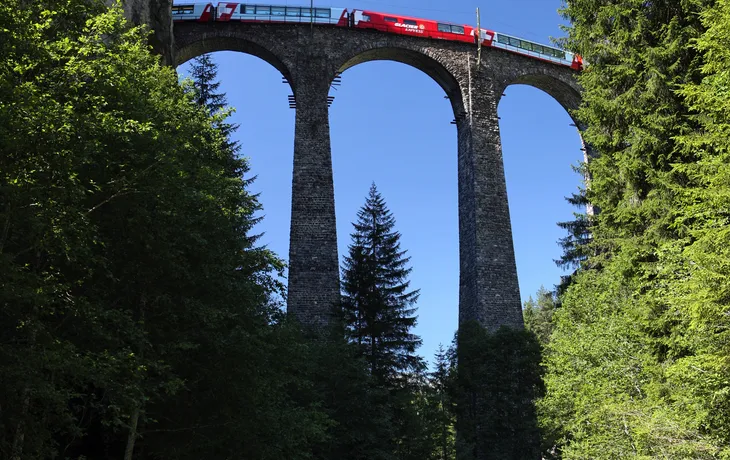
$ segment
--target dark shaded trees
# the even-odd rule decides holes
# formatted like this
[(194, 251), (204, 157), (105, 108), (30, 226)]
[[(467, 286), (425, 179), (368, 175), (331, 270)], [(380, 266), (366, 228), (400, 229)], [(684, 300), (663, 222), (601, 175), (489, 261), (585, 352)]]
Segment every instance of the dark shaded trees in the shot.
[(348, 255), (344, 260), (342, 282), (344, 322), (348, 338), (360, 347), (373, 375), (383, 387), (394, 387), (403, 376), (422, 367), (421, 359), (414, 353), (422, 341), (409, 330), (416, 324), (415, 305), (419, 292), (409, 290), (408, 274), (412, 271), (407, 266), (409, 259), (399, 245), (400, 233), (394, 230), (395, 220), (373, 183), (365, 203), (358, 213), (358, 219), (355, 223)]
[(283, 321), (269, 297), (278, 288), (273, 277), (282, 264), (249, 234), (258, 203), (246, 189), (246, 161), (235, 155), (220, 125), (226, 116), (201, 108), (180, 86), (174, 70), (162, 67), (147, 47), (143, 32), (127, 25), (119, 8), (107, 11), (95, 2), (65, 0), (47, 3), (9, 1), (0, 5), (0, 50), (10, 65), (0, 67), (0, 281), (0, 456), (13, 459), (70, 458), (222, 458), (244, 454), (249, 458), (305, 458), (313, 443), (321, 442), (329, 425), (313, 387), (306, 342)]
[(456, 351), (453, 345), (446, 349), (440, 344), (434, 357), (433, 370), (430, 374), (427, 398), (428, 407), (427, 418), (430, 422), (430, 434), (432, 438), (433, 449), (432, 458), (440, 460), (451, 460), (456, 458), (455, 445), (455, 426), (456, 422), (455, 417), (454, 387), (456, 375)]
[(419, 291), (410, 291), (408, 277), (411, 270), (407, 265), (410, 260), (400, 246), (400, 234), (394, 229), (395, 220), (373, 183), (355, 224), (348, 255), (343, 263), (342, 290), (343, 296), (342, 315), (346, 338), (357, 347), (369, 370), (370, 386), (368, 392), (390, 423), (379, 441), (387, 450), (387, 458), (407, 460), (428, 458), (432, 450), (423, 413), (418, 410), (425, 402), (423, 391), (426, 387), (425, 364), (414, 352), (422, 341), (410, 331), (416, 322), (415, 306)]
[(540, 451), (540, 432), (538, 428), (535, 401), (543, 392), (540, 343), (530, 331), (503, 328), (491, 333), (475, 322), (461, 323), (458, 335), (458, 356), (457, 375), (453, 390), (456, 407), (456, 452), (459, 460), (508, 459), (519, 459), (538, 458)]

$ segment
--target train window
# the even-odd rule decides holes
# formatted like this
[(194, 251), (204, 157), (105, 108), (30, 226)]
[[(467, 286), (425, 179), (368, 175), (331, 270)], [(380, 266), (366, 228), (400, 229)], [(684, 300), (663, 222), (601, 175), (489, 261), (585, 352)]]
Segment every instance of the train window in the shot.
[(300, 16), (301, 14), (301, 9), (297, 7), (286, 7), (286, 16)]
[(271, 15), (276, 16), (284, 16), (285, 14), (285, 7), (276, 7), (272, 6), (271, 9)]
[(330, 9), (316, 8), (315, 11), (315, 16), (318, 18), (330, 18), (331, 11)]
[(520, 40), (516, 38), (510, 37), (509, 38), (509, 44), (512, 46), (519, 47), (520, 45)]
[(451, 28), (451, 32), (453, 33), (460, 34), (464, 34), (465, 32), (464, 27), (460, 26), (452, 25)]
[(194, 12), (194, 6), (190, 5), (188, 6), (177, 6), (173, 7), (172, 12), (174, 14), (190, 14)]
[(271, 15), (271, 7), (269, 6), (256, 6), (256, 14), (265, 15)]
[(312, 15), (312, 10), (309, 8), (301, 8), (301, 16), (304, 17), (311, 17)]
[(441, 32), (451, 32), (451, 26), (447, 24), (443, 24), (439, 23), (438, 26), (438, 31)]
[(540, 45), (534, 44), (532, 45), (533, 51), (534, 51), (541, 54), (545, 54), (544, 48)]
[(255, 14), (255, 6), (251, 5), (242, 5), (241, 7), (243, 15), (244, 14)]
[(498, 35), (497, 36), (497, 41), (502, 44), (509, 44), (509, 38), (505, 36), (500, 34)]
[(417, 25), (417, 21), (413, 20), (403, 20), (403, 23), (408, 25), (412, 25), (416, 26)]
[(388, 16), (384, 17), (384, 21), (389, 22), (397, 23), (399, 21), (396, 18), (392, 17), (386, 17)]
[(553, 57), (560, 59), (565, 59), (565, 52), (562, 51), (557, 49), (549, 48), (546, 47), (545, 50), (549, 52), (546, 54), (548, 54)]
[(522, 41), (521, 39), (520, 44), (520, 48), (530, 51), (532, 50), (532, 46), (530, 42)]

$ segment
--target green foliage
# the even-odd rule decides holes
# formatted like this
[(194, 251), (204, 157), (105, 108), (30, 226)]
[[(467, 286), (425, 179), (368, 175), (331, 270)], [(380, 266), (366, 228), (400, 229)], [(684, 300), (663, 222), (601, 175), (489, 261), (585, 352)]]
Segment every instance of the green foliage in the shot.
[(416, 323), (414, 304), (418, 297), (418, 291), (409, 291), (408, 276), (412, 269), (406, 267), (410, 258), (405, 256), (406, 252), (400, 248), (400, 233), (394, 230), (395, 220), (373, 183), (365, 203), (358, 213), (358, 221), (353, 223), (354, 229), (348, 255), (344, 260), (342, 285), (343, 297), (343, 318), (348, 338), (362, 348), (362, 352), (374, 376), (384, 388), (395, 388), (404, 373), (420, 369), (423, 365), (415, 351), (421, 343), (420, 339), (409, 331)]
[[(556, 265), (565, 270), (574, 270), (571, 274), (561, 277), (561, 281), (556, 287), (559, 303), (559, 297), (569, 286), (578, 270), (588, 268), (587, 261), (592, 252), (591, 244), (593, 240), (591, 229), (596, 208), (591, 205), (587, 197), (587, 192), (586, 188), (581, 188), (578, 193), (574, 193), (571, 197), (565, 198), (569, 203), (580, 210), (580, 212), (573, 212), (574, 219), (570, 221), (558, 222), (558, 226), (567, 231), (567, 235), (557, 242), (564, 252), (559, 259), (555, 260)], [(587, 165), (583, 163), (578, 167), (574, 167), (575, 171), (583, 174), (588, 183)], [(591, 213), (588, 212), (588, 207), (591, 207)]]
[(414, 354), (421, 340), (410, 332), (416, 321), (414, 304), (418, 296), (418, 291), (409, 291), (407, 258), (399, 243), (400, 234), (394, 230), (395, 221), (373, 184), (365, 204), (359, 212), (348, 255), (345, 260), (343, 270), (343, 301), (342, 316), (346, 338), (358, 350), (368, 369), (369, 389), (361, 388), (360, 399), (369, 399), (377, 415), (368, 415), (369, 426), (361, 424), (357, 428), (370, 435), (355, 448), (350, 446), (345, 456), (351, 459), (355, 451), (359, 458), (376, 458), (406, 460), (452, 459), (454, 454), (453, 450), (454, 417), (448, 392), (453, 367), (442, 349), (437, 357), (437, 370), (432, 376), (427, 375), (421, 358)]
[(455, 460), (455, 437), (456, 411), (454, 393), (456, 374), (456, 351), (453, 345), (446, 350), (440, 345), (434, 357), (434, 369), (430, 376), (430, 381), (428, 387), (429, 391), (426, 397), (428, 414), (425, 418), (432, 422), (430, 430), (434, 451), (431, 457), (435, 460)]
[(0, 457), (12, 459), (161, 459), (240, 458), (266, 460), (318, 459), (419, 460), (434, 458), (436, 440), (454, 432), (444, 409), (444, 367), (436, 385), (424, 376), (420, 359), (412, 353), (421, 341), (407, 331), (415, 322), (412, 306), (418, 292), (408, 292), (406, 259), (399, 249), (391, 218), (379, 198), (372, 203), (378, 218), (370, 242), (374, 261), (383, 264), (375, 273), (382, 303), (370, 313), (378, 339), (393, 339), (365, 356), (361, 347), (345, 340), (341, 330), (327, 340), (313, 340), (287, 321), (274, 300), (282, 292), (276, 277), (283, 264), (250, 233), (261, 204), (247, 191), (249, 166), (230, 137), (237, 127), (227, 123), (225, 95), (219, 93), (215, 64), (208, 56), (198, 60), (193, 82), (180, 85), (174, 70), (162, 67), (148, 48), (144, 31), (127, 25), (118, 6), (106, 11), (100, 3), (71, 0), (38, 3), (13, 0), (0, 4), (0, 51), (6, 59), (0, 69), (0, 384)]
[(461, 324), (458, 335), (458, 373), (455, 387), (457, 446), (458, 458), (463, 460), (486, 459), (517, 459), (538, 458), (540, 450), (540, 435), (537, 424), (534, 402), (542, 394), (541, 359), (540, 343), (530, 331), (502, 328), (492, 334), (476, 323)]
[(523, 316), (526, 330), (533, 332), (543, 347), (549, 342), (553, 329), (553, 316), (557, 307), (557, 303), (555, 294), (541, 286), (536, 295), (537, 301), (531, 297), (524, 303), (523, 310)]
[(652, 351), (653, 338), (646, 334), (643, 316), (645, 312), (634, 295), (635, 286), (628, 285), (619, 272), (622, 260), (602, 272), (586, 271), (579, 276), (575, 287), (570, 288), (564, 300), (564, 307), (556, 313), (556, 328), (546, 355), (547, 374), (545, 378), (547, 394), (539, 406), (547, 448), (558, 446), (564, 458), (655, 458), (662, 455), (672, 458), (706, 458), (707, 440), (697, 429), (692, 427), (680, 408), (666, 399), (667, 388), (663, 385), (662, 366)]
[(569, 0), (563, 11), (572, 24), (566, 46), (582, 54), (590, 64), (579, 78), (584, 90), (584, 102), (576, 116), (587, 127), (586, 140), (600, 155), (589, 164), (591, 183), (586, 197), (602, 211), (590, 221), (593, 241), (587, 244), (590, 270), (580, 271), (561, 298), (562, 306), (555, 314), (554, 329), (546, 353), (546, 395), (538, 407), (548, 452), (563, 458), (729, 458), (728, 390), (729, 386), (726, 338), (728, 302), (724, 292), (727, 284), (725, 227), (727, 203), (726, 144), (726, 88), (729, 20), (727, 1), (687, 0), (676, 2)]
[(5, 58), (0, 70), (0, 345), (0, 457), (13, 459), (78, 458), (122, 458), (125, 451), (137, 458), (225, 458), (242, 455), (254, 459), (311, 458), (312, 445), (323, 442), (332, 423), (321, 409), (322, 397), (314, 388), (309, 341), (284, 322), (269, 298), (279, 287), (273, 276), (282, 265), (267, 249), (256, 247), (249, 233), (260, 205), (246, 189), (247, 161), (237, 156), (223, 127), (226, 111), (213, 114), (197, 105), (182, 88), (173, 69), (163, 68), (147, 46), (144, 32), (127, 24), (120, 9), (102, 10), (97, 2), (71, 0), (39, 3), (11, 1), (0, 4), (0, 50)]
[(216, 114), (226, 109), (227, 105), (226, 94), (218, 92), (221, 83), (217, 79), (217, 65), (210, 54), (204, 54), (193, 59), (191, 70), (191, 77), (193, 81), (194, 89), (194, 99), (196, 103), (207, 108), (210, 114)]

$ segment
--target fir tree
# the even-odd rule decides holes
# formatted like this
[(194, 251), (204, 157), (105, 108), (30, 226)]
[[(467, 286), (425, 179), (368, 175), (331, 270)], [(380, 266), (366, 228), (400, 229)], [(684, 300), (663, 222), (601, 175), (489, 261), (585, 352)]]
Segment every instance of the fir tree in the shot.
[[(695, 44), (712, 21), (702, 23), (703, 12), (717, 2), (711, 0), (663, 1), (634, 1), (566, 0), (563, 13), (571, 22), (566, 47), (582, 55), (590, 65), (578, 78), (584, 90), (582, 107), (573, 114), (586, 127), (585, 139), (598, 153), (588, 166), (591, 178), (587, 198), (602, 211), (591, 219), (591, 252), (583, 265), (592, 269), (577, 271), (556, 312), (545, 360), (547, 396), (540, 402), (541, 423), (549, 449), (565, 458), (718, 458), (727, 442), (727, 417), (720, 416), (728, 403), (727, 371), (718, 371), (708, 345), (720, 338), (718, 327), (702, 339), (702, 323), (715, 292), (692, 279), (708, 266), (699, 254), (690, 255), (700, 222), (725, 206), (705, 206), (707, 195), (691, 193), (704, 188), (697, 145), (683, 145), (677, 140), (702, 131), (677, 89), (692, 87), (702, 81), (700, 70), (703, 59), (718, 59), (711, 53), (703, 56)], [(727, 86), (723, 81), (697, 109), (703, 119)], [(692, 296), (697, 301), (698, 310), (693, 311)], [(714, 234), (713, 244), (721, 240)]]
[[(226, 166), (226, 173), (232, 178), (242, 181), (242, 190), (251, 206), (246, 209), (243, 231), (247, 233), (262, 219), (253, 216), (262, 208), (255, 194), (248, 193), (245, 189), (254, 182), (255, 177), (245, 177), (250, 170), (248, 159), (240, 156), (241, 147), (240, 143), (232, 138), (240, 126), (227, 121), (234, 111), (228, 104), (226, 94), (218, 91), (220, 84), (218, 77), (218, 66), (213, 60), (211, 54), (204, 54), (194, 59), (191, 68), (193, 95), (195, 103), (205, 108), (213, 118), (213, 127), (219, 132), (223, 139), (223, 154), (230, 160)], [(256, 233), (248, 236), (248, 243), (253, 244), (261, 235)]]
[(444, 460), (451, 460), (455, 458), (455, 409), (450, 392), (455, 376), (455, 350), (453, 346), (446, 351), (440, 343), (434, 358), (434, 370), (429, 374), (431, 406), (435, 409), (429, 415), (433, 420), (436, 449), (433, 454), (433, 459)]
[[(565, 198), (568, 203), (581, 211), (573, 212), (574, 220), (558, 222), (558, 226), (567, 232), (566, 236), (560, 239), (558, 243), (563, 252), (559, 259), (555, 260), (556, 265), (564, 270), (571, 270), (570, 274), (561, 277), (560, 283), (555, 287), (556, 294), (560, 295), (564, 293), (570, 285), (575, 275), (579, 270), (587, 267), (586, 262), (590, 253), (590, 244), (592, 240), (591, 228), (593, 216), (586, 211), (589, 204), (586, 189), (581, 188), (579, 192)], [(584, 172), (588, 165), (583, 164), (579, 167), (573, 167), (577, 172)]]
[(352, 242), (349, 247), (349, 254), (345, 259), (343, 269), (343, 314), (348, 338), (359, 345), (375, 379), (388, 387), (402, 375), (423, 366), (421, 359), (413, 353), (421, 343), (421, 339), (409, 331), (416, 325), (415, 304), (419, 294), (418, 290), (410, 290), (408, 276), (412, 270), (406, 266), (410, 259), (400, 247), (400, 233), (394, 230), (395, 219), (388, 209), (384, 200), (373, 183), (365, 203), (358, 213), (358, 220), (353, 225)]
[(550, 340), (553, 328), (553, 317), (557, 304), (557, 295), (541, 286), (536, 295), (537, 299), (535, 301), (531, 295), (523, 307), (523, 314), (526, 330), (533, 332), (539, 341), (544, 347)]
[(217, 80), (218, 66), (213, 60), (210, 54), (204, 54), (194, 59), (191, 68), (191, 75), (195, 90), (194, 96), (196, 103), (207, 108), (210, 114), (215, 114), (220, 112), (227, 107), (227, 101), (225, 93), (218, 92), (221, 83)]

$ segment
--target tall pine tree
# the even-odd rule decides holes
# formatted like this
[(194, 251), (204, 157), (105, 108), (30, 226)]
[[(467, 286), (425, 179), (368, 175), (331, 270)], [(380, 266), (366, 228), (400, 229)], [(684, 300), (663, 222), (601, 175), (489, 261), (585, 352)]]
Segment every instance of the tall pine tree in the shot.
[[(591, 65), (578, 77), (583, 88), (583, 105), (574, 115), (586, 127), (585, 138), (598, 153), (588, 166), (592, 181), (586, 197), (602, 211), (591, 220), (592, 244), (586, 263), (592, 270), (579, 270), (555, 314), (554, 329), (545, 355), (547, 397), (540, 404), (542, 426), (551, 451), (563, 458), (725, 458), (718, 454), (727, 443), (727, 424), (712, 415), (727, 406), (727, 385), (707, 382), (720, 374), (701, 353), (706, 344), (720, 337), (715, 330), (706, 343), (699, 343), (692, 328), (695, 317), (684, 294), (695, 267), (706, 267), (699, 257), (688, 257), (686, 249), (699, 234), (692, 232), (697, 223), (710, 214), (711, 206), (697, 206), (705, 211), (691, 214), (688, 206), (708, 198), (699, 193), (683, 204), (688, 185), (696, 184), (698, 150), (681, 145), (677, 140), (698, 131), (698, 124), (677, 89), (701, 82), (702, 55), (693, 43), (703, 34), (702, 13), (716, 2), (712, 0), (654, 1), (622, 0), (567, 0), (563, 13), (571, 22), (566, 47), (583, 55)], [(699, 294), (706, 309), (708, 297), (695, 285), (694, 294)]]
[(455, 456), (455, 411), (452, 392), (456, 371), (456, 351), (453, 345), (445, 350), (440, 343), (434, 358), (434, 369), (429, 376), (430, 386), (430, 405), (432, 410), (429, 414), (434, 429), (435, 447), (432, 458), (440, 460), (453, 460)]
[(254, 181), (256, 177), (246, 177), (250, 170), (248, 159), (240, 156), (241, 144), (232, 138), (240, 125), (228, 122), (230, 117), (235, 110), (228, 105), (226, 94), (219, 91), (220, 85), (218, 78), (218, 66), (214, 61), (211, 54), (204, 54), (195, 58), (191, 65), (190, 72), (193, 88), (193, 100), (199, 105), (205, 108), (210, 116), (214, 119), (212, 125), (220, 134), (223, 139), (223, 151), (230, 160), (226, 166), (226, 172), (231, 178), (242, 181), (242, 192), (251, 206), (246, 209), (243, 232), (247, 233), (247, 244), (254, 244), (261, 235), (255, 234), (250, 234), (251, 229), (262, 219), (254, 215), (262, 209), (255, 194), (249, 193), (247, 189)]
[(194, 58), (191, 68), (191, 76), (195, 88), (194, 99), (198, 104), (207, 108), (210, 114), (215, 114), (224, 110), (227, 106), (227, 101), (225, 93), (218, 92), (220, 85), (218, 78), (218, 66), (213, 60), (211, 54), (205, 54)]
[(420, 291), (410, 289), (408, 277), (412, 269), (407, 266), (410, 259), (400, 247), (400, 233), (394, 230), (395, 220), (382, 197), (373, 183), (365, 203), (358, 213), (348, 255), (345, 259), (343, 267), (343, 310), (346, 332), (350, 340), (360, 346), (374, 379), (387, 387), (400, 380), (403, 375), (422, 366), (422, 360), (414, 353), (422, 340), (410, 331), (416, 325), (415, 306)]

